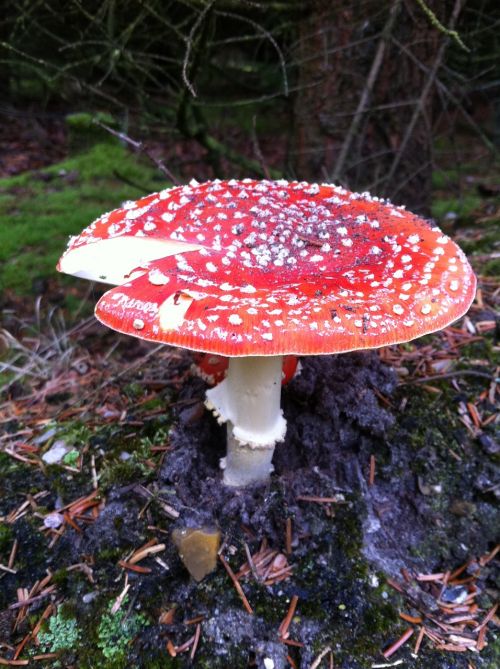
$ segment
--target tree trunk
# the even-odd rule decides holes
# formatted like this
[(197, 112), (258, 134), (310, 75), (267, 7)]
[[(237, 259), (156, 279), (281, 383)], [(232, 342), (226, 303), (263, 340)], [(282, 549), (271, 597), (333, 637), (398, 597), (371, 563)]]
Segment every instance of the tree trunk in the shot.
[[(374, 194), (383, 195), (422, 213), (428, 213), (432, 171), (432, 132), (436, 93), (435, 80), (444, 55), (447, 39), (430, 21), (417, 3), (410, 0), (375, 1), (356, 3), (339, 0), (310, 0), (300, 27), (295, 54), (298, 73), (294, 112), (294, 125), (290, 161), (293, 174), (299, 179), (336, 181), (354, 190), (371, 190)], [(451, 26), (460, 11), (462, 0), (456, 0), (455, 5), (437, 0), (427, 0), (427, 6), (445, 26)]]

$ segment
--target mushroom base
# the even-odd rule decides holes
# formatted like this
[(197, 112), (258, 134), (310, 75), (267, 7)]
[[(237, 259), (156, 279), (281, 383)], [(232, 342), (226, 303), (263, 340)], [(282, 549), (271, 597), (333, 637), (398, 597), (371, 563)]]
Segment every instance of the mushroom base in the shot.
[(247, 357), (230, 359), (227, 376), (219, 385), (207, 392), (206, 407), (212, 410), (220, 423), (228, 422), (228, 452), (221, 465), (224, 470), (224, 481), (227, 486), (240, 487), (255, 483), (266, 483), (272, 470), (271, 461), (276, 443), (284, 439), (286, 431), (286, 423), (280, 408), (282, 369), (283, 359), (281, 355), (268, 357)]
[(274, 452), (274, 445), (269, 447), (253, 448), (247, 444), (243, 444), (234, 437), (232, 424), (229, 422), (227, 426), (227, 452), (226, 457), (222, 458), (220, 462), (221, 469), (223, 469), (223, 480), (226, 485), (232, 487), (242, 487), (253, 484), (266, 482), (274, 468), (271, 463)]

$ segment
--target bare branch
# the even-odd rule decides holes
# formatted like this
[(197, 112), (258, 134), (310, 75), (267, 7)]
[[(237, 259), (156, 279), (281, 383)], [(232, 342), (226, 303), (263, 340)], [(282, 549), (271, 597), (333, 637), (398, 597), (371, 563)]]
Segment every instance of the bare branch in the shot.
[(148, 157), (151, 162), (171, 181), (179, 186), (180, 182), (174, 175), (165, 165), (162, 160), (156, 158), (148, 148), (140, 141), (134, 140), (124, 133), (115, 130), (97, 119), (94, 119), (94, 123), (122, 141), (133, 147), (137, 151)]
[(227, 12), (216, 11), (218, 15), (229, 17), (238, 20), (243, 21), (248, 23), (265, 36), (273, 46), (277, 53), (279, 59), (282, 72), (283, 82), (283, 94), (288, 97), (289, 91), (285, 60), (282, 51), (271, 33), (258, 23), (247, 17)]
[(423, 0), (416, 0), (417, 4), (419, 5), (426, 15), (433, 26), (437, 28), (440, 32), (449, 37), (455, 40), (455, 41), (461, 48), (467, 52), (470, 52), (470, 48), (465, 45), (461, 38), (459, 34), (456, 30), (447, 28), (440, 22), (436, 15), (428, 6)]
[(193, 25), (186, 41), (186, 50), (183, 62), (182, 71), (182, 78), (187, 88), (193, 97), (197, 97), (197, 94), (193, 86), (188, 77), (188, 72), (194, 37), (203, 20), (214, 4), (215, 0), (211, 0), (200, 13)]
[[(397, 153), (385, 179), (387, 184), (391, 183), (398, 169), (408, 145), (412, 137), (417, 122), (423, 111), (431, 89), (435, 82), (438, 70), (441, 66), (446, 48), (448, 44), (448, 39), (444, 39), (437, 52), (434, 62), (423, 87), (416, 107), (408, 125), (404, 136)], [(452, 27), (454, 26), (462, 9), (464, 0), (456, 0), (450, 22)]]
[(340, 178), (352, 142), (358, 131), (363, 115), (367, 109), (371, 95), (381, 67), (387, 44), (389, 40), (398, 13), (401, 5), (401, 0), (394, 0), (390, 10), (389, 16), (383, 29), (371, 67), (355, 113), (348, 131), (338, 156), (332, 176), (334, 182)]

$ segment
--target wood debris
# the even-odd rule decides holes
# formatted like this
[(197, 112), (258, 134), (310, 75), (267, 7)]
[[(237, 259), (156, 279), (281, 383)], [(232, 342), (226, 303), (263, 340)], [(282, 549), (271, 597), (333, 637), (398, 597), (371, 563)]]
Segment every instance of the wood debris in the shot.
[(288, 559), (286, 555), (268, 547), (266, 542), (263, 542), (259, 550), (248, 559), (240, 568), (236, 575), (237, 580), (249, 577), (252, 573), (257, 580), (265, 585), (271, 585), (288, 579), (292, 574), (293, 570), (293, 566), (288, 563)]
[(174, 622), (176, 610), (176, 606), (172, 606), (168, 611), (163, 611), (160, 615), (158, 621), (159, 624), (166, 625), (172, 625)]
[[(9, 609), (15, 616), (12, 628), (14, 632), (26, 624), (30, 611), (30, 607), (44, 599), (55, 594), (56, 589), (56, 585), (50, 583), (52, 579), (52, 573), (47, 569), (47, 575), (42, 579), (38, 581), (30, 588), (17, 588), (17, 601), (10, 605)], [(53, 604), (49, 603), (44, 610), (31, 631), (24, 635), (22, 639), (15, 648), (9, 647), (14, 655), (9, 659), (0, 657), (0, 665), (11, 666), (25, 666), (29, 664), (29, 660), (20, 659), (20, 656), (26, 648), (31, 642), (35, 641), (43, 623), (52, 614), (55, 609)]]
[(369, 486), (373, 486), (375, 481), (376, 465), (376, 458), (374, 454), (371, 454), (370, 457), (369, 475), (368, 480), (368, 484)]
[(417, 655), (426, 637), (433, 647), (439, 650), (458, 653), (469, 651), (480, 652), (487, 644), (486, 637), (488, 624), (495, 620), (498, 604), (493, 605), (487, 610), (482, 609), (476, 600), (481, 593), (479, 578), (482, 570), (500, 551), (500, 544), (489, 553), (476, 560), (472, 559), (453, 571), (410, 575), (406, 572), (403, 584), (388, 578), (389, 585), (401, 593), (416, 614), (403, 611), (399, 613), (401, 619), (412, 625), (399, 638), (382, 652), (386, 660), (399, 650), (417, 631), (417, 638), (413, 652)]
[(131, 553), (124, 559), (118, 561), (119, 566), (126, 570), (141, 574), (148, 574), (152, 572), (151, 568), (136, 564), (148, 557), (153, 556), (165, 550), (166, 545), (162, 543), (158, 543), (157, 539), (153, 538), (145, 544)]
[(288, 639), (289, 634), (288, 630), (294, 616), (299, 597), (295, 595), (292, 597), (288, 611), (278, 630), (278, 635), (282, 641), (283, 640)]
[(227, 572), (232, 581), (235, 588), (242, 601), (245, 608), (249, 614), (253, 615), (253, 610), (239, 582), (238, 577), (234, 573), (222, 554), (218, 555), (220, 560)]
[[(82, 530), (81, 524), (88, 524), (94, 522), (104, 507), (105, 501), (101, 495), (99, 489), (94, 489), (90, 494), (79, 498), (47, 515), (51, 516), (55, 513), (60, 514), (63, 522), (59, 528), (55, 528), (45, 524), (40, 528), (42, 532), (46, 532), (51, 537), (51, 541), (48, 547), (52, 548), (55, 543), (62, 535), (66, 528), (70, 527), (80, 533)], [(37, 517), (44, 518), (48, 517), (35, 513)]]
[(201, 630), (202, 628), (200, 622), (196, 626), (195, 633), (185, 642), (179, 645), (175, 645), (170, 638), (167, 641), (166, 647), (167, 651), (171, 657), (175, 657), (180, 654), (189, 651), (189, 656), (191, 661), (194, 659), (199, 643), (201, 635)]
[[(405, 385), (417, 383), (426, 384), (430, 382), (463, 377), (472, 377), (483, 378), (492, 382), (498, 377), (498, 371), (491, 374), (484, 370), (484, 366), (489, 364), (483, 360), (472, 361), (475, 367), (483, 367), (483, 369), (455, 369), (455, 363), (460, 361), (462, 348), (483, 340), (483, 335), (495, 330), (497, 323), (493, 320), (478, 320), (472, 321), (470, 317), (463, 317), (460, 326), (451, 326), (434, 335), (431, 343), (423, 343), (417, 340), (408, 344), (386, 347), (379, 350), (379, 354), (382, 360), (394, 367), (400, 378), (400, 383)], [(481, 298), (494, 312), (498, 306), (496, 297), (488, 291), (487, 297), (483, 292)], [(474, 414), (474, 418), (468, 413), (469, 420), (472, 425), (480, 420), (475, 401), (470, 408), (470, 413)], [(426, 385), (430, 392), (440, 392), (437, 387)], [(474, 309), (478, 305), (473, 305), (470, 313), (474, 313)], [(487, 286), (483, 286), (484, 292)]]

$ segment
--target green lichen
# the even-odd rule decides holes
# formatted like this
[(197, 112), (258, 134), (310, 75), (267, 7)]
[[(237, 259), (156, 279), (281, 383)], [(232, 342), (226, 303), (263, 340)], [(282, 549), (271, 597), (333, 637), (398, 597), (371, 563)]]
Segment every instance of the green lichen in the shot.
[(133, 614), (127, 615), (126, 610), (120, 609), (115, 613), (111, 613), (111, 605), (108, 612), (103, 615), (98, 626), (98, 638), (97, 645), (108, 662), (109, 660), (109, 666), (115, 669), (126, 666), (126, 658), (130, 646), (137, 634), (149, 624), (145, 616), (141, 614)]
[(56, 653), (74, 648), (79, 642), (81, 638), (81, 632), (75, 618), (66, 618), (61, 608), (57, 613), (50, 618), (46, 630), (39, 633), (38, 638), (41, 649), (45, 652)]

